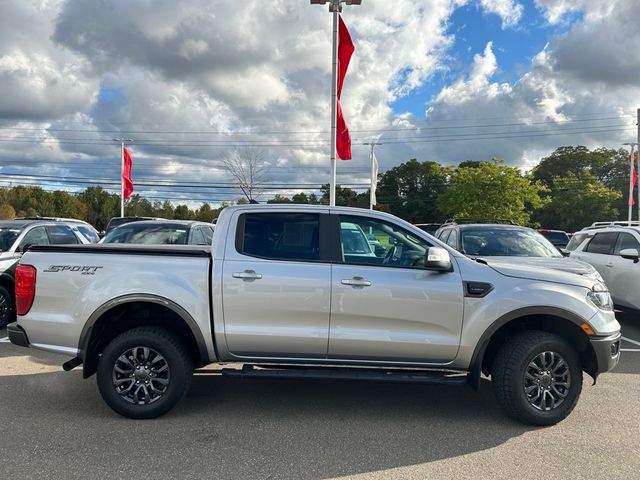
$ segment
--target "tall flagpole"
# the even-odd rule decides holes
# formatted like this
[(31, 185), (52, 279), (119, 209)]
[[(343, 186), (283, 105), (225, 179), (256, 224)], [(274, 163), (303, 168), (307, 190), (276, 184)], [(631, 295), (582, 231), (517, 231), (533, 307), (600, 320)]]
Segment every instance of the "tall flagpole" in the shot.
[(342, 3), (349, 5), (361, 5), (362, 0), (310, 0), (310, 4), (325, 4), (329, 3), (329, 10), (332, 14), (333, 18), (332, 57), (332, 80), (331, 109), (332, 113), (331, 128), (331, 157), (330, 172), (329, 195), (329, 206), (335, 206), (336, 198), (336, 168), (337, 148), (336, 144), (337, 136), (337, 80), (338, 74), (337, 70), (338, 56), (338, 30), (339, 14), (342, 10)]
[(634, 147), (631, 144), (630, 151), (630, 169), (629, 184), (628, 207), (628, 225), (631, 226), (632, 216), (632, 210), (633, 188), (633, 172), (634, 168), (633, 163), (633, 151)]
[(121, 183), (120, 196), (121, 194), (120, 211), (120, 217), (124, 217), (124, 201), (125, 203), (124, 194), (124, 154), (125, 142), (133, 142), (133, 139), (121, 138), (113, 138), (112, 140), (120, 143), (121, 149), (121, 173), (120, 177)]
[(121, 203), (121, 207), (120, 218), (124, 217), (124, 140), (122, 140), (121, 143)]
[(331, 96), (332, 100), (331, 107), (332, 114), (331, 125), (331, 153), (330, 176), (330, 197), (329, 206), (336, 206), (336, 171), (337, 167), (336, 160), (337, 147), (336, 143), (337, 137), (337, 69), (338, 43), (338, 16), (343, 7), (340, 4), (340, 0), (334, 0), (330, 7), (333, 17), (332, 54), (332, 92)]
[[(640, 107), (637, 110), (637, 141), (636, 146), (637, 166), (637, 170), (638, 180), (640, 183)], [(638, 219), (640, 223), (640, 185), (638, 185)], [(633, 156), (632, 159), (633, 162)]]

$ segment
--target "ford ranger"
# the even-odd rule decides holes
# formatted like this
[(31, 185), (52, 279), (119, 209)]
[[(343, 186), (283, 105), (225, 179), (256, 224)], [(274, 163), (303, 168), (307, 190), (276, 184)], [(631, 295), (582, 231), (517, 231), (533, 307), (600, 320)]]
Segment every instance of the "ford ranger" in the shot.
[(225, 208), (218, 220), (211, 247), (181, 246), (95, 245), (33, 247), (22, 256), (16, 272), (17, 321), (7, 328), (12, 343), (72, 356), (63, 366), (66, 371), (82, 365), (84, 378), (97, 374), (97, 385), (106, 403), (116, 412), (129, 418), (153, 418), (168, 412), (187, 392), (194, 369), (212, 363), (242, 363), (243, 368), (222, 368), (222, 375), (241, 377), (302, 378), (440, 384), (465, 384), (480, 388), (482, 374), (490, 378), (496, 398), (508, 415), (530, 425), (551, 425), (565, 418), (575, 406), (582, 389), (583, 371), (595, 378), (617, 366), (620, 354), (620, 330), (606, 286), (592, 278), (542, 268), (468, 258), (410, 224), (386, 213), (341, 207), (248, 205)]

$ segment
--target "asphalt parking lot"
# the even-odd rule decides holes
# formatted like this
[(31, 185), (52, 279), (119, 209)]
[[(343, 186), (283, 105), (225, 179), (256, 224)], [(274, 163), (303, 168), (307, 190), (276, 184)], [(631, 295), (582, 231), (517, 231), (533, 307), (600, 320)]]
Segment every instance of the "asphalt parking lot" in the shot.
[(466, 387), (451, 387), (259, 380), (237, 380), (219, 377), (214, 364), (196, 376), (191, 392), (179, 406), (160, 420), (130, 421), (116, 415), (101, 400), (93, 378), (83, 382), (80, 371), (64, 373), (59, 365), (68, 358), (20, 348), (0, 339), (0, 390), (3, 460), (1, 477), (8, 479), (164, 478), (279, 479), (359, 478), (416, 479), (508, 478), (563, 479), (640, 478), (640, 314), (619, 314), (625, 339), (621, 363), (613, 373), (601, 377), (593, 388), (587, 378), (579, 404), (567, 420), (551, 428), (529, 428), (505, 418), (494, 400), (488, 381), (479, 394)]

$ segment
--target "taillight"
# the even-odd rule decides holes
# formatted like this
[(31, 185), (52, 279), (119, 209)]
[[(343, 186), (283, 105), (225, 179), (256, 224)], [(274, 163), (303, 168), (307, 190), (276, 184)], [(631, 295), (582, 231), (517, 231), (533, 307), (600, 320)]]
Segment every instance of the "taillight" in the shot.
[(17, 315), (26, 315), (32, 306), (35, 294), (36, 275), (37, 271), (36, 268), (30, 265), (19, 265), (16, 268), (15, 279), (16, 311)]

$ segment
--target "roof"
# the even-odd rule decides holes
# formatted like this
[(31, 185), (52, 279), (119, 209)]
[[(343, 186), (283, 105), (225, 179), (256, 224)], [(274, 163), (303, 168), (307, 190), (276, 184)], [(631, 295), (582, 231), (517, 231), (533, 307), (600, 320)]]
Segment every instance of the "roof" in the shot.
[(129, 227), (139, 227), (159, 225), (176, 226), (191, 227), (197, 225), (204, 225), (212, 227), (215, 225), (208, 223), (199, 221), (191, 220), (145, 220), (134, 222), (125, 223), (114, 228)]
[(45, 220), (21, 219), (16, 220), (0, 220), (0, 228), (24, 228), (30, 225), (37, 224), (48, 225), (55, 224), (55, 221)]

